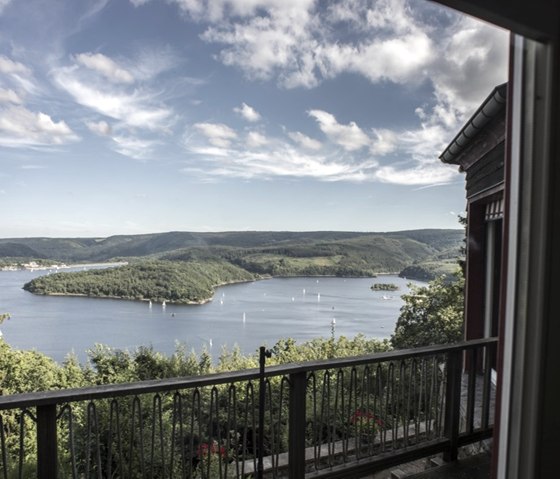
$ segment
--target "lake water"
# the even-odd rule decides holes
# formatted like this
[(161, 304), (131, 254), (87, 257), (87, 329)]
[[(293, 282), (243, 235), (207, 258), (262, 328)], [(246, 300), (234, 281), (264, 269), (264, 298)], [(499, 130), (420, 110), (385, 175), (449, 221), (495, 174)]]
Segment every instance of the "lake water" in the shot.
[[(238, 345), (244, 353), (254, 352), (261, 345), (272, 346), (280, 338), (292, 337), (300, 342), (317, 337), (330, 337), (332, 319), (335, 318), (335, 334), (351, 337), (361, 332), (369, 337), (387, 338), (392, 334), (402, 303), (400, 295), (407, 291), (407, 280), (393, 276), (384, 276), (377, 278), (278, 278), (217, 288), (213, 301), (203, 305), (169, 305), (153, 304), (152, 309), (144, 302), (74, 297), (61, 297), (37, 296), (21, 289), (24, 283), (46, 272), (42, 271), (0, 271), (0, 312), (10, 312), (11, 318), (0, 326), (5, 340), (16, 349), (35, 349), (61, 361), (69, 351), (74, 351), (82, 361), (86, 359), (86, 351), (96, 343), (102, 343), (112, 347), (133, 349), (141, 345), (152, 345), (156, 351), (172, 353), (178, 340), (198, 352), (205, 347), (217, 358), (223, 345), (230, 347)], [(369, 287), (375, 282), (389, 282), (397, 284), (401, 289), (396, 292), (374, 292)]]

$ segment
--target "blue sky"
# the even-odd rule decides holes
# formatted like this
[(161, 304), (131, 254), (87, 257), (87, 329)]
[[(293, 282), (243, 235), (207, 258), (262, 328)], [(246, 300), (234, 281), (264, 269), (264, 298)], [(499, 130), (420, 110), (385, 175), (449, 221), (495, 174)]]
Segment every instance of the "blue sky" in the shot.
[(506, 79), (508, 33), (427, 2), (399, 0), (368, 1), (258, 0), (0, 0), (0, 237), (37, 236), (101, 236), (177, 230), (194, 231), (252, 230), (331, 230), (384, 231), (430, 227), (457, 227), (456, 215), (464, 209), (464, 178), (452, 167), (439, 164), (438, 155), (493, 87)]

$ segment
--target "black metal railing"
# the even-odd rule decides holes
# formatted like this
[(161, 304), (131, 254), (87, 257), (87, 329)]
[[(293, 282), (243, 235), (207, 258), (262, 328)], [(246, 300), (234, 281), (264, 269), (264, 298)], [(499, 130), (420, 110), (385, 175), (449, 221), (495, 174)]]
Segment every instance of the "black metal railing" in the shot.
[(493, 338), (442, 346), (427, 347), (348, 358), (316, 361), (195, 377), (148, 381), (0, 397), (0, 479), (16, 477), (129, 478), (242, 478), (246, 477), (339, 478), (366, 474), (425, 456), (442, 452), (450, 459), (456, 458), (459, 446), (492, 437), (494, 389), (490, 377), (497, 340)]

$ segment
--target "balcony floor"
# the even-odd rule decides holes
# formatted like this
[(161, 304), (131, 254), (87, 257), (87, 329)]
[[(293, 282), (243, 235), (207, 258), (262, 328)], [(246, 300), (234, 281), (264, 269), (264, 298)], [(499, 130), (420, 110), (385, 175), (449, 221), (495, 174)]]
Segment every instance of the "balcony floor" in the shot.
[(491, 458), (489, 454), (484, 453), (473, 456), (429, 470), (416, 474), (407, 477), (407, 479), (486, 479), (490, 477)]

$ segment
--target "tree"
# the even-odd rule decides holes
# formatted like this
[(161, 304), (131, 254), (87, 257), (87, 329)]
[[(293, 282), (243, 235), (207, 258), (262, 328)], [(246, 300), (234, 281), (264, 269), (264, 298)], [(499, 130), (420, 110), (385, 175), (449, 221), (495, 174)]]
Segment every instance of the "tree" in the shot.
[(460, 269), (456, 274), (456, 280), (448, 283), (444, 275), (432, 281), (425, 287), (412, 286), (412, 293), (402, 296), (405, 303), (401, 310), (391, 341), (395, 349), (411, 348), (436, 344), (443, 344), (456, 342), (462, 339), (464, 318), (464, 279), (463, 274)]

